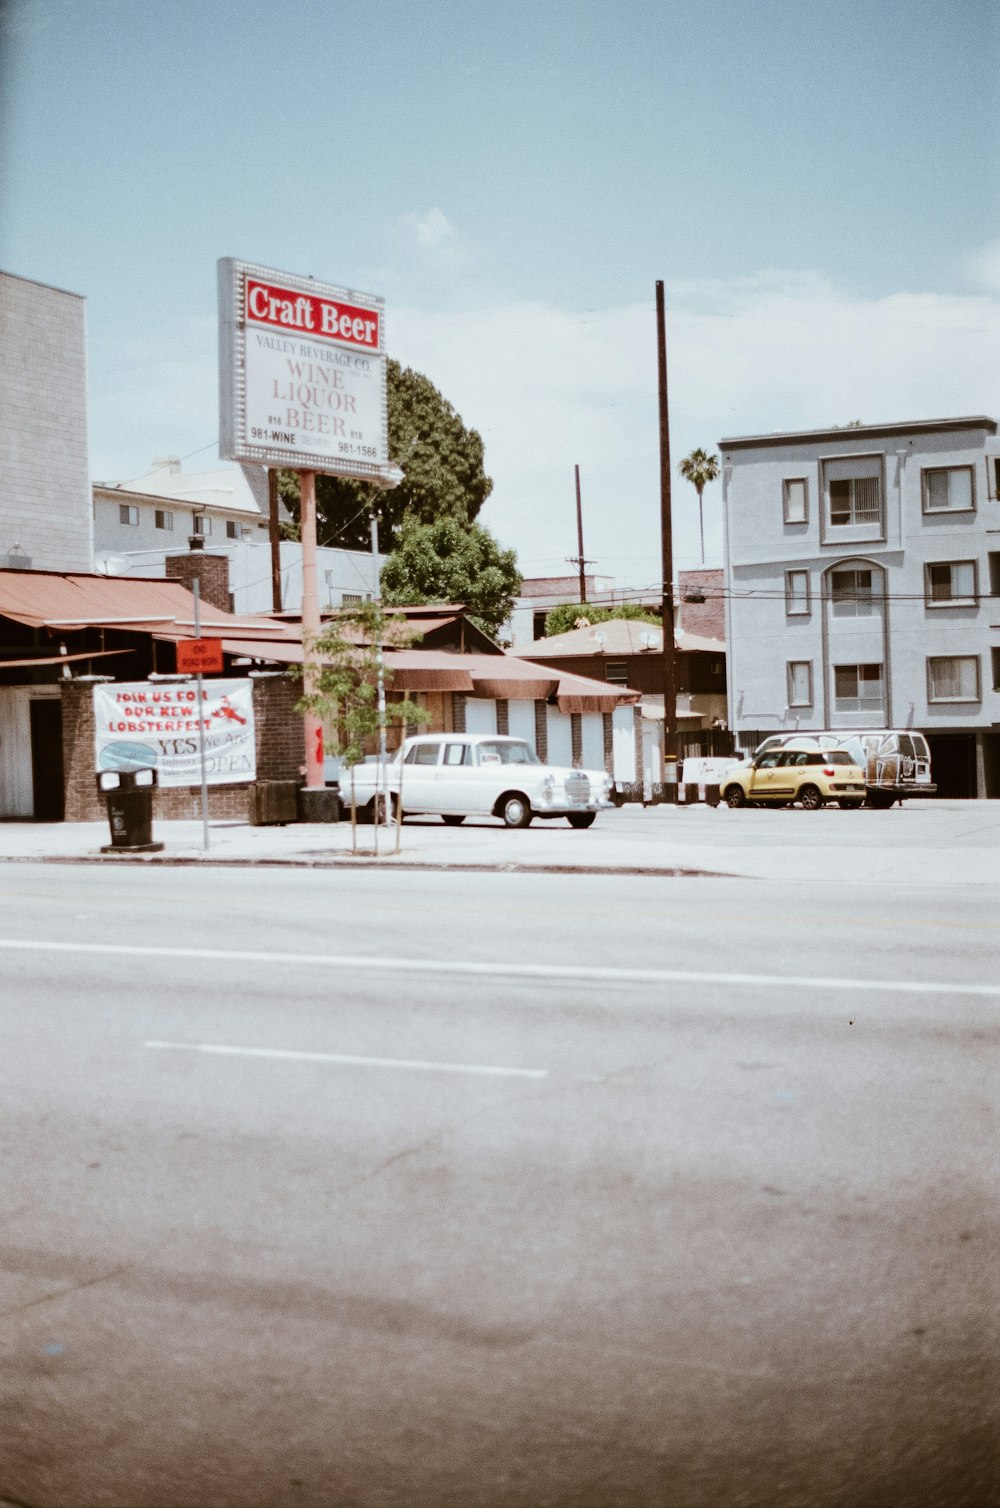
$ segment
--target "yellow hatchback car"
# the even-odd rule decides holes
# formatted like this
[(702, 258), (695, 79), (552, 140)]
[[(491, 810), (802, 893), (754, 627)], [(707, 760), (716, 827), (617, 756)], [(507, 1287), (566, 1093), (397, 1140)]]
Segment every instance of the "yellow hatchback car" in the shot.
[(860, 807), (865, 801), (866, 789), (864, 772), (853, 761), (849, 753), (839, 749), (791, 748), (787, 747), (770, 749), (728, 771), (721, 784), (720, 796), (730, 807), (736, 809), (752, 803), (783, 807), (798, 801), (805, 810), (815, 810), (835, 800), (842, 808)]

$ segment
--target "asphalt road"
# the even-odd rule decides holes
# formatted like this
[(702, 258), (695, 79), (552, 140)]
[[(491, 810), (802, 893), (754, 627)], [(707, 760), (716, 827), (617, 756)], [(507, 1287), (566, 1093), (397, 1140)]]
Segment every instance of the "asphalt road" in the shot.
[(684, 1508), (990, 1508), (1000, 1502), (1000, 1252), (997, 1114), (998, 888), (554, 876), (20, 866), (0, 869), (0, 1500), (35, 1508), (541, 1508), (541, 1504)]

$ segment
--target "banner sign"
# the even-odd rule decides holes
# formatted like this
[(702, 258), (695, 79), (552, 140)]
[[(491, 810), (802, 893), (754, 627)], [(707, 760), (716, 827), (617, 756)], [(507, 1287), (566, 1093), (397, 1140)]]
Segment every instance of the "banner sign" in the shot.
[(205, 767), (209, 785), (252, 782), (256, 777), (253, 701), (251, 680), (214, 680), (203, 683), (201, 704), (194, 683), (103, 683), (93, 687), (95, 723), (95, 767), (97, 771), (156, 767), (160, 787), (187, 787), (200, 785), (200, 738), (204, 737)]
[(383, 299), (227, 257), (219, 261), (220, 371), (220, 454), (235, 461), (352, 477), (391, 487), (401, 479), (400, 470), (389, 462)]

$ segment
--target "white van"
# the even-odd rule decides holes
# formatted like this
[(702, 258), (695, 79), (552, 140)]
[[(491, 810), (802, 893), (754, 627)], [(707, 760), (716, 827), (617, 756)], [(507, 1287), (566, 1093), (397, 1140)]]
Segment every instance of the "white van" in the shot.
[(866, 805), (878, 808), (887, 808), (907, 797), (927, 797), (935, 794), (937, 788), (931, 778), (931, 760), (929, 748), (923, 735), (913, 730), (883, 729), (879, 730), (841, 730), (776, 734), (764, 739), (754, 755), (771, 747), (781, 746), (790, 741), (814, 740), (819, 747), (845, 749), (865, 772), (867, 794)]

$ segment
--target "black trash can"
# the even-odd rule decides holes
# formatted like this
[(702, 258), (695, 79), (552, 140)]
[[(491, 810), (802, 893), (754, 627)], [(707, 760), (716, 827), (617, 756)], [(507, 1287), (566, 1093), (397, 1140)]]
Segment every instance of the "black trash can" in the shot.
[(153, 852), (163, 850), (164, 843), (152, 841), (152, 815), (153, 791), (157, 782), (156, 768), (147, 767), (124, 771), (103, 771), (96, 776), (98, 789), (105, 797), (110, 829), (111, 843), (101, 847), (101, 853), (124, 852)]

